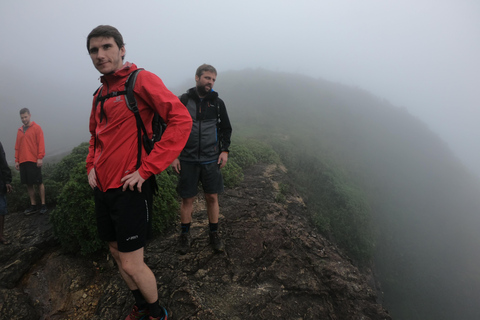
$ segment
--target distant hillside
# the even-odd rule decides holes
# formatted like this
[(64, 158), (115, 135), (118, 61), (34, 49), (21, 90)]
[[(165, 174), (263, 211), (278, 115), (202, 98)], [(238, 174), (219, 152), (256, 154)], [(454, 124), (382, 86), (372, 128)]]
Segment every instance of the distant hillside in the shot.
[(293, 74), (278, 73), (261, 70), (245, 70), (220, 74), (215, 88), (226, 102), (234, 128), (234, 135), (251, 136), (270, 142), (281, 155), (289, 168), (292, 182), (296, 183), (311, 208), (322, 208), (322, 194), (330, 190), (316, 190), (313, 179), (327, 179), (321, 168), (334, 169), (341, 177), (341, 184), (367, 200), (375, 234), (374, 264), (385, 293), (385, 303), (395, 319), (479, 319), (480, 313), (475, 302), (480, 293), (480, 255), (478, 251), (480, 219), (479, 182), (472, 177), (454, 156), (445, 143), (422, 122), (411, 115), (404, 109), (393, 106), (386, 101), (360, 89)]

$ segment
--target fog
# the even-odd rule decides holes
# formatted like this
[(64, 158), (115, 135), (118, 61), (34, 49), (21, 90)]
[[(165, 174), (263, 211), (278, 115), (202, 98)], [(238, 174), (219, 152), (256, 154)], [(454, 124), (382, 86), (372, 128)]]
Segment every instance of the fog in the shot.
[(102, 1), (20, 0), (0, 2), (1, 61), (0, 100), (0, 140), (4, 145), (8, 159), (12, 164), (16, 131), (21, 124), (18, 113), (21, 107), (30, 107), (33, 120), (42, 126), (45, 132), (47, 155), (70, 148), (89, 138), (87, 126), (92, 94), (99, 84), (99, 74), (94, 68), (87, 53), (85, 41), (90, 30), (100, 24), (112, 24), (123, 34), (127, 51), (126, 59), (159, 75), (168, 87), (192, 85), (195, 68), (204, 62), (213, 64), (220, 74), (225, 71), (257, 68), (302, 74), (365, 89), (397, 106), (402, 106), (426, 123), (445, 140), (462, 162), (480, 176), (480, 150), (477, 143), (480, 139), (480, 127), (476, 124), (480, 116), (478, 91), (480, 64), (480, 2), (475, 0), (423, 1), (352, 0), (336, 1), (301, 0), (297, 1), (268, 0), (260, 1), (143, 1)]

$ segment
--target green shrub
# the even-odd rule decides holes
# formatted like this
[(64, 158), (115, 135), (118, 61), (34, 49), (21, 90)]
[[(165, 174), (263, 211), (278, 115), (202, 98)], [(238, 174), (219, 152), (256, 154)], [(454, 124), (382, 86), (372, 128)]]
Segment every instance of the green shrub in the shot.
[(51, 179), (57, 182), (64, 183), (68, 183), (72, 170), (77, 164), (81, 162), (85, 162), (88, 152), (89, 143), (85, 142), (72, 149), (71, 153), (61, 159), (61, 161), (54, 165), (53, 169), (51, 173)]
[(229, 164), (231, 160), (232, 161), (234, 162), (243, 169), (245, 169), (253, 165), (258, 162), (257, 158), (254, 156), (253, 152), (248, 149), (248, 147), (242, 144), (235, 144), (231, 146), (230, 150), (229, 159)]
[(154, 234), (157, 235), (165, 231), (174, 223), (179, 211), (179, 204), (177, 200), (176, 186), (178, 179), (172, 168), (170, 166), (167, 170), (156, 176), (156, 179), (158, 187), (158, 194), (154, 196), (152, 224)]
[(227, 165), (222, 169), (222, 174), (224, 182), (224, 185), (229, 188), (231, 188), (237, 185), (242, 182), (244, 177), (242, 169), (235, 161), (228, 161)]
[(251, 153), (256, 160), (256, 162), (259, 162), (267, 164), (277, 164), (281, 163), (280, 157), (275, 150), (269, 145), (265, 143), (258, 140), (250, 139), (246, 139), (244, 140), (239, 140), (240, 144), (243, 148), (247, 149), (249, 153)]
[[(63, 186), (59, 195), (57, 207), (51, 213), (50, 218), (55, 234), (58, 238), (64, 250), (68, 252), (79, 252), (86, 255), (105, 248), (104, 242), (99, 239), (97, 229), (95, 213), (95, 206), (93, 192), (88, 183), (85, 165), (86, 151), (88, 154), (88, 144), (82, 144), (75, 148), (72, 155), (67, 156), (58, 163), (55, 172), (55, 178), (63, 180), (67, 178), (66, 182), (55, 182), (57, 186)], [(154, 198), (152, 220), (152, 227), (154, 235), (158, 235), (168, 229), (174, 222), (178, 213), (179, 206), (176, 196), (175, 188), (177, 183), (177, 177), (170, 168), (156, 176), (159, 193)]]
[(372, 225), (371, 211), (366, 197), (343, 170), (339, 169), (335, 164), (319, 156), (312, 156), (292, 144), (287, 144), (281, 141), (275, 144), (275, 148), (279, 153), (288, 170), (291, 181), (297, 190), (305, 199), (314, 222), (320, 231), (332, 239), (354, 259), (358, 262), (365, 263), (371, 260), (374, 250), (374, 231)]
[(83, 254), (87, 254), (92, 253), (104, 247), (103, 243), (98, 237), (96, 224), (94, 199), (93, 192), (88, 183), (85, 162), (80, 162), (70, 169), (70, 177), (68, 181), (64, 186), (58, 198), (58, 202), (57, 207), (50, 213), (50, 220), (54, 228), (54, 233), (58, 238), (63, 248), (68, 252), (75, 252), (79, 251)]

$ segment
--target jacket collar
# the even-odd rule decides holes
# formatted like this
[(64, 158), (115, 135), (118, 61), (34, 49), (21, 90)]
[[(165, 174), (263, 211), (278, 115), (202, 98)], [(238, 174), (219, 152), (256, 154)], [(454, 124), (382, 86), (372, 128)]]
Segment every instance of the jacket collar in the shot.
[(121, 69), (119, 69), (113, 73), (107, 74), (100, 77), (101, 82), (105, 84), (105, 82), (110, 82), (113, 80), (121, 78), (126, 77), (132, 72), (137, 69), (138, 69), (136, 65), (132, 63), (128, 62), (125, 62), (125, 63)]

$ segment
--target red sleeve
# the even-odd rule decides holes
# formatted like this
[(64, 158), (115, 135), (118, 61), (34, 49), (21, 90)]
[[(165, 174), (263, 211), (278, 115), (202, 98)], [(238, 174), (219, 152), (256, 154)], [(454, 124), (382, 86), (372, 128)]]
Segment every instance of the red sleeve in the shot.
[(19, 142), (20, 138), (19, 135), (20, 133), (18, 129), (17, 132), (17, 136), (15, 146), (15, 163), (18, 163), (19, 161)]
[(92, 107), (91, 113), (89, 121), (89, 129), (91, 136), (89, 142), (89, 152), (86, 159), (86, 163), (87, 175), (90, 171), (94, 166), (94, 162), (95, 142), (96, 125), (95, 114), (95, 109), (96, 111), (95, 105), (96, 97), (94, 97)]
[(43, 159), (45, 156), (45, 147), (44, 136), (43, 131), (40, 126), (37, 125), (37, 127), (38, 127), (36, 132), (37, 136), (37, 159)]
[(150, 107), (155, 109), (167, 124), (167, 128), (163, 134), (161, 140), (155, 143), (154, 148), (150, 154), (142, 159), (142, 163), (139, 169), (139, 173), (144, 179), (149, 177), (153, 174), (157, 174), (164, 170), (177, 158), (184, 147), (189, 137), (192, 125), (192, 119), (187, 109), (180, 101), (177, 96), (167, 89), (163, 82), (159, 77), (152, 73), (143, 71), (139, 75), (135, 89), (135, 91)]

